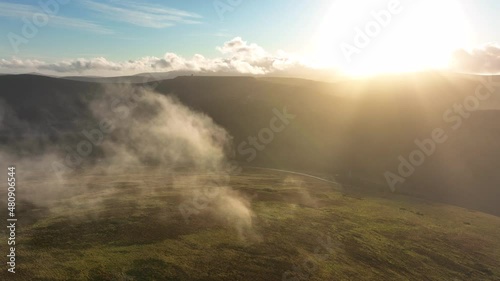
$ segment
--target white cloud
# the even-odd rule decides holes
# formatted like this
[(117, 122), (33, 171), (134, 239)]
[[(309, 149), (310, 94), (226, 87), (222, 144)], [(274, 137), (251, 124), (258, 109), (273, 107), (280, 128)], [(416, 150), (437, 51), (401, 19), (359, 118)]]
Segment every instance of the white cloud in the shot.
[(250, 44), (238, 37), (237, 37), (216, 48), (222, 55), (218, 58), (207, 58), (199, 54), (188, 59), (173, 53), (167, 53), (162, 57), (149, 56), (138, 59), (119, 62), (111, 61), (103, 57), (92, 58), (88, 59), (83, 58), (53, 62), (46, 62), (38, 60), (24, 60), (16, 58), (0, 60), (0, 69), (21, 72), (38, 72), (50, 74), (58, 74), (69, 75), (73, 74), (98, 75), (123, 75), (147, 72), (190, 71), (197, 72), (228, 73), (241, 74), (262, 75), (301, 66), (300, 60), (282, 51), (275, 54), (270, 54), (261, 47), (255, 44)]
[(101, 14), (105, 17), (112, 20), (132, 24), (138, 26), (154, 28), (163, 28), (173, 26), (176, 24), (195, 24), (200, 23), (201, 16), (197, 14), (185, 11), (150, 4), (142, 2), (137, 3), (129, 1), (108, 1), (108, 3), (98, 2), (90, 0), (81, 0), (80, 2), (87, 8)]
[(30, 5), (13, 3), (0, 2), (0, 17), (13, 18), (17, 19), (21, 19), (25, 18), (31, 21), (35, 15), (41, 15), (48, 16), (49, 19), (47, 24), (53, 26), (88, 31), (101, 34), (111, 34), (114, 32), (110, 30), (93, 22), (85, 20), (60, 16), (56, 14), (48, 14), (38, 6), (34, 6)]
[(461, 72), (483, 74), (500, 74), (500, 46), (493, 44), (487, 44), (487, 45), (477, 48), (470, 50), (461, 49), (455, 52), (453, 57), (452, 66), (453, 69)]
[(240, 37), (237, 37), (225, 43), (222, 47), (215, 48), (223, 54), (230, 54), (235, 57), (241, 58), (252, 59), (258, 59), (266, 56), (266, 51), (261, 47), (253, 43), (249, 44)]
[(33, 59), (22, 60), (15, 58), (14, 58), (10, 60), (1, 59), (0, 62), (0, 68), (11, 69), (18, 69), (29, 68), (34, 69), (44, 65), (44, 62), (39, 60), (31, 60)]
[(294, 65), (299, 63), (299, 58), (292, 58), (292, 56), (281, 51), (274, 55), (269, 53), (259, 46), (253, 43), (249, 44), (240, 37), (237, 37), (225, 43), (222, 47), (217, 47), (216, 49), (228, 57), (229, 63), (231, 65), (240, 73), (265, 74), (277, 70), (282, 70), (287, 65)]

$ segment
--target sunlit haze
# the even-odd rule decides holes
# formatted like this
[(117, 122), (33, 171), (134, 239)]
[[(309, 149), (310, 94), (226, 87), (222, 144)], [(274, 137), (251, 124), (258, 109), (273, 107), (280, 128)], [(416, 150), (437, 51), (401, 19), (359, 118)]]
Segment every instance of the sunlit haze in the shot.
[(5, 220), (0, 232), (1, 280), (18, 281), (48, 280), (53, 281), (315, 281), (338, 280), (373, 281), (500, 281), (500, 0), (0, 0), (0, 217)]

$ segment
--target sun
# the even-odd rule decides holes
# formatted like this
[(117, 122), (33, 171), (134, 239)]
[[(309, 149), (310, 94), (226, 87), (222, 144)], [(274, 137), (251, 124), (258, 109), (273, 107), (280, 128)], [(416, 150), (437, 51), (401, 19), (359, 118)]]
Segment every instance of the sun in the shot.
[(336, 0), (330, 7), (316, 33), (313, 38), (312, 59), (318, 67), (328, 67), (337, 68), (346, 73), (354, 75), (366, 75), (382, 73), (407, 72), (429, 69), (442, 69), (448, 66), (452, 54), (457, 48), (468, 47), (471, 40), (471, 30), (464, 11), (459, 1), (455, 0), (441, 0), (437, 1), (427, 0), (414, 1), (382, 0), (367, 1), (362, 5), (356, 1), (346, 0)]

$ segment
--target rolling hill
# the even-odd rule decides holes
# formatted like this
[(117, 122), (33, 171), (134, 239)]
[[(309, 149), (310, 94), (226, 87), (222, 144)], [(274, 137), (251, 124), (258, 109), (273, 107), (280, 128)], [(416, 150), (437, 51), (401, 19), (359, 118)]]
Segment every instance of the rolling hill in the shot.
[[(443, 128), (448, 137), (445, 143), (438, 145), (436, 149), (414, 173), (396, 186), (396, 192), (453, 204), (498, 215), (500, 211), (496, 199), (500, 194), (499, 186), (500, 178), (495, 169), (499, 166), (500, 112), (487, 106), (494, 103), (499, 94), (481, 103), (481, 108), (462, 118), (459, 130), (450, 129), (455, 123), (443, 119), (443, 115), (457, 104), (463, 104), (481, 83), (474, 76), (431, 72), (342, 81), (337, 83), (328, 83), (297, 79), (238, 77), (183, 77), (146, 83), (159, 93), (174, 97), (189, 108), (207, 115), (233, 137), (232, 159), (248, 165), (320, 173), (332, 176), (346, 184), (369, 191), (391, 192), (384, 174), (389, 171), (396, 174), (401, 161), (398, 156), (408, 159), (411, 152), (419, 148), (414, 141), (428, 139), (436, 128)], [(81, 131), (95, 126), (98, 122), (89, 108), (89, 103), (101, 97), (106, 84), (30, 75), (10, 75), (0, 77), (1, 99), (4, 110), (0, 138), (4, 145), (23, 155), (42, 153), (46, 148), (67, 143), (74, 146), (82, 138)], [(248, 137), (257, 137), (261, 130), (269, 127), (277, 111), (295, 116), (282, 132), (274, 134), (270, 144), (256, 146), (253, 153)], [(103, 154), (97, 148), (91, 156), (92, 160), (102, 158)], [(452, 117), (457, 118), (454, 111)]]

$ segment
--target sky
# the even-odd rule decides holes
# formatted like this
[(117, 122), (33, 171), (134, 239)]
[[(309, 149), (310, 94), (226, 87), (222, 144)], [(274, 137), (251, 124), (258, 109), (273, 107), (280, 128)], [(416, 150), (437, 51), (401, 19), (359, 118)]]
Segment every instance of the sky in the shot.
[(500, 73), (500, 16), (500, 0), (419, 0), (369, 0), (363, 1), (341, 0), (272, 0), (185, 0), (181, 1), (161, 0), (100, 0), (0, 0), (0, 73), (38, 72), (62, 75), (116, 75), (158, 71), (163, 72), (175, 70), (207, 71), (224, 73), (231, 72), (259, 75), (288, 70), (292, 73), (302, 73), (307, 69), (333, 69), (353, 74), (412, 71), (433, 68), (449, 68), (457, 71), (479, 73)]

